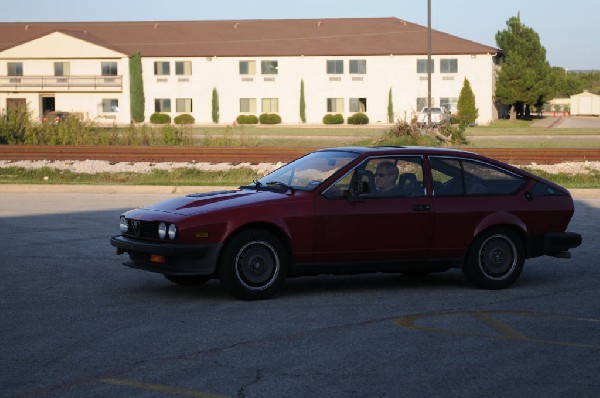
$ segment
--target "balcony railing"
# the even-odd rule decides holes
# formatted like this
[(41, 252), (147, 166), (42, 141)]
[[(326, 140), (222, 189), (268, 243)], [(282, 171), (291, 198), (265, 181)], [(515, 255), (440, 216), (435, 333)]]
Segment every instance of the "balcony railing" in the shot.
[(113, 91), (122, 91), (122, 76), (99, 76), (94, 76), (0, 76), (0, 88), (22, 91), (32, 91), (37, 90), (41, 91), (64, 90), (71, 90), (75, 91), (84, 90)]

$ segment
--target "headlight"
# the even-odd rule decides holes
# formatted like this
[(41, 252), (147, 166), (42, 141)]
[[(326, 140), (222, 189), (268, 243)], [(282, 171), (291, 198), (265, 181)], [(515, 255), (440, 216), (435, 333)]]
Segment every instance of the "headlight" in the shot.
[(163, 239), (166, 237), (167, 231), (167, 227), (166, 223), (162, 222), (160, 222), (158, 228), (158, 234), (159, 238)]
[(123, 216), (121, 216), (120, 219), (120, 225), (119, 223), (120, 231), (123, 233), (127, 233), (128, 229), (128, 224), (127, 219)]
[(175, 224), (170, 224), (168, 228), (168, 235), (169, 239), (173, 240), (176, 238), (177, 232), (177, 228)]

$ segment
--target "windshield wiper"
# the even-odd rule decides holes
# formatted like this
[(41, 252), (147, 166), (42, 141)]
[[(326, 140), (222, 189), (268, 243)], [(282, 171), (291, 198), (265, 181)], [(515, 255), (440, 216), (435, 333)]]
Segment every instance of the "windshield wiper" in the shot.
[(274, 188), (278, 190), (283, 190), (284, 192), (289, 190), (293, 196), (295, 193), (295, 189), (294, 187), (279, 181), (274, 181), (272, 182), (268, 182), (267, 185), (269, 187)]
[(240, 186), (240, 189), (256, 189), (257, 191), (262, 187), (264, 186), (261, 182), (257, 180), (253, 180), (254, 185), (248, 185)]

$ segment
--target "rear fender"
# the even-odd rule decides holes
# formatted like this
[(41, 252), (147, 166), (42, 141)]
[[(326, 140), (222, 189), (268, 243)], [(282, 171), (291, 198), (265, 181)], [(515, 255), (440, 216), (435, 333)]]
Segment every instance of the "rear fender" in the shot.
[(499, 212), (488, 215), (484, 218), (477, 226), (474, 231), (473, 239), (477, 236), (482, 232), (493, 227), (504, 226), (512, 227), (514, 229), (522, 236), (527, 234), (527, 226), (523, 222), (523, 221), (513, 214), (506, 212)]

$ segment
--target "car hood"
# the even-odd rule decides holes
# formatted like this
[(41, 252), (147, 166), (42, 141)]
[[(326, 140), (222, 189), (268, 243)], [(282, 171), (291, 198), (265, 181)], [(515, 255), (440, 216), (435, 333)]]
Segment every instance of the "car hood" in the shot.
[(222, 210), (244, 206), (254, 206), (264, 204), (268, 202), (288, 200), (293, 196), (288, 192), (286, 193), (263, 190), (245, 189), (238, 190), (218, 191), (188, 195), (171, 199), (138, 209), (141, 210), (173, 214), (183, 216), (187, 216)]

